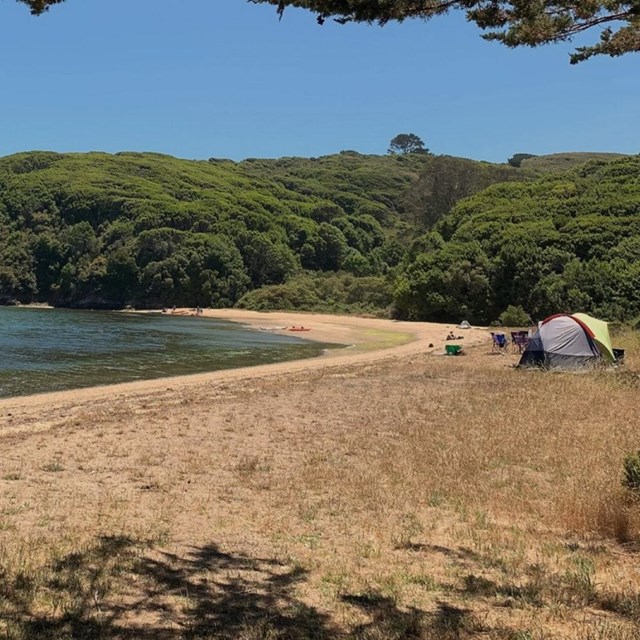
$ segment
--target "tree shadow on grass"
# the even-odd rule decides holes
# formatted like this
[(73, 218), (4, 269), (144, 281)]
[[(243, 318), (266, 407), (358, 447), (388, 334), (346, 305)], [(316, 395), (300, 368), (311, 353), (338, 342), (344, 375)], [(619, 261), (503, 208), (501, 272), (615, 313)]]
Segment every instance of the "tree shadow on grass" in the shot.
[(400, 609), (393, 599), (374, 591), (358, 595), (343, 595), (342, 601), (359, 608), (367, 614), (371, 621), (357, 626), (351, 637), (358, 640), (455, 640), (486, 630), (477, 621), (470, 610), (460, 608), (445, 602), (437, 602), (436, 612), (428, 613), (413, 607)]
[(325, 615), (300, 601), (295, 594), (296, 588), (306, 577), (306, 570), (275, 560), (225, 553), (214, 545), (193, 547), (182, 556), (154, 551), (148, 545), (127, 537), (102, 537), (93, 547), (66, 556), (40, 571), (38, 576), (13, 575), (0, 586), (0, 620), (4, 619), (10, 639), (37, 638), (41, 640), (111, 640), (115, 639), (166, 640), (209, 638), (243, 638), (254, 640), (318, 640), (337, 636)]
[(465, 547), (451, 548), (440, 545), (419, 543), (410, 543), (402, 547), (407, 550), (424, 553), (439, 554), (456, 561), (460, 563), (478, 563), (481, 557), (475, 552)]

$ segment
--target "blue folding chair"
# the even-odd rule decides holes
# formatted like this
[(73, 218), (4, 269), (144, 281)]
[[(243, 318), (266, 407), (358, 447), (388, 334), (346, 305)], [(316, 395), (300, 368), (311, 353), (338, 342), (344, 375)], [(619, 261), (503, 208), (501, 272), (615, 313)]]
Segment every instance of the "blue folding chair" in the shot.
[(497, 333), (491, 332), (492, 340), (492, 352), (496, 352), (503, 353), (507, 351), (508, 345), (508, 341), (506, 335), (503, 333)]

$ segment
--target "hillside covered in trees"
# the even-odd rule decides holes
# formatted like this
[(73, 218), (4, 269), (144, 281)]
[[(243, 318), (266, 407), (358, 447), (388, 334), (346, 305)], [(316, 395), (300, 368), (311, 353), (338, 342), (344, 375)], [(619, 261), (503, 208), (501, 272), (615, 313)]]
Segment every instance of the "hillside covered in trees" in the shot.
[(630, 321), (640, 317), (640, 157), (634, 156), (611, 161), (593, 160), (568, 172), (547, 175), (535, 181), (497, 184), (460, 202), (427, 233), (413, 243), (395, 284), (395, 299), (399, 314), (405, 317), (440, 320), (464, 317), (477, 323), (493, 321), (510, 305), (519, 305), (535, 319), (557, 312), (588, 311), (609, 319)]
[[(267, 285), (280, 285), (297, 277), (308, 283), (310, 274), (342, 274), (331, 279), (348, 308), (383, 308), (391, 302), (392, 273), (404, 258), (408, 244), (429, 226), (408, 194), (424, 200), (428, 185), (415, 190), (436, 159), (427, 155), (365, 156), (352, 151), (317, 159), (247, 160), (239, 164), (228, 160), (190, 161), (150, 153), (66, 154), (31, 152), (0, 159), (0, 302), (46, 302), (61, 306), (111, 308), (132, 305), (147, 307), (173, 305), (230, 306), (238, 303), (246, 293)], [(283, 300), (284, 305), (326, 306), (326, 285), (317, 282), (318, 300)], [(485, 186), (489, 169), (482, 168), (482, 179), (468, 178), (460, 193), (465, 195)], [(482, 164), (462, 160), (469, 165), (459, 173), (473, 173)], [(450, 202), (436, 195), (436, 209), (450, 208)], [(266, 302), (254, 299), (253, 304), (264, 306)]]
[[(229, 306), (238, 302), (245, 292), (263, 285), (281, 283), (299, 271), (345, 271), (358, 275), (383, 274), (400, 260), (403, 252), (395, 238), (411, 232), (399, 213), (404, 188), (420, 172), (421, 158), (358, 158), (356, 164), (348, 154), (327, 162), (303, 160), (298, 172), (288, 173), (286, 160), (274, 162), (188, 161), (152, 154), (58, 154), (41, 152), (15, 155), (0, 160), (0, 300), (39, 301), (65, 306), (100, 307), (178, 305)], [(325, 164), (330, 175), (321, 176)]]
[(414, 319), (492, 321), (510, 304), (520, 305), (536, 318), (556, 310), (591, 310), (615, 319), (640, 316), (636, 260), (640, 255), (640, 160), (636, 158), (589, 160), (587, 155), (573, 156), (568, 160), (530, 158), (519, 167), (414, 153), (374, 157), (347, 151), (329, 157), (191, 161), (150, 153), (90, 154), (24, 153), (0, 159), (0, 304), (44, 302), (60, 306), (100, 308), (179, 306), (242, 306), (257, 309), (288, 308), (386, 313)]

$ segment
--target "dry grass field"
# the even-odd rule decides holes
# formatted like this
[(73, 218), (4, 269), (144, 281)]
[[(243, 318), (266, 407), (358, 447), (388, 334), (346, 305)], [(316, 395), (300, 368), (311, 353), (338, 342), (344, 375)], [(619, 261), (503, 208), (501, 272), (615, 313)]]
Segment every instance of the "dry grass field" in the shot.
[(514, 371), (515, 355), (489, 355), (489, 340), (455, 359), (419, 352), (373, 362), (188, 386), (171, 385), (129, 398), (113, 395), (54, 412), (0, 409), (0, 639), (231, 638), (254, 640), (344, 638), (360, 639), (640, 640), (640, 507), (621, 485), (624, 455), (639, 448), (640, 343), (634, 334), (617, 340), (629, 353), (624, 370), (583, 375), (550, 374)]

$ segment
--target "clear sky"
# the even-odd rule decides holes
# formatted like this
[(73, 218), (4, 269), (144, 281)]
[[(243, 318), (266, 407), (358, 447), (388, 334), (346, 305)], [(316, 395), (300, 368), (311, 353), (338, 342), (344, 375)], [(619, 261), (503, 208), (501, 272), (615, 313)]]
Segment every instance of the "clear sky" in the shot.
[(422, 22), (413, 21), (385, 26), (316, 24), (313, 14), (291, 9), (280, 22), (272, 6), (250, 4), (244, 0), (69, 0), (38, 19), (30, 16), (26, 7), (11, 0), (0, 0), (0, 123), (0, 155), (35, 149), (66, 151), (156, 151), (188, 158), (228, 157), (237, 160), (248, 157), (319, 156), (350, 148), (363, 153), (385, 153), (391, 138), (398, 133), (416, 133), (433, 152), (503, 162), (515, 152), (608, 151), (640, 153), (640, 55), (592, 60), (573, 67), (568, 62), (569, 44), (514, 50), (481, 40), (478, 29), (459, 15)]

